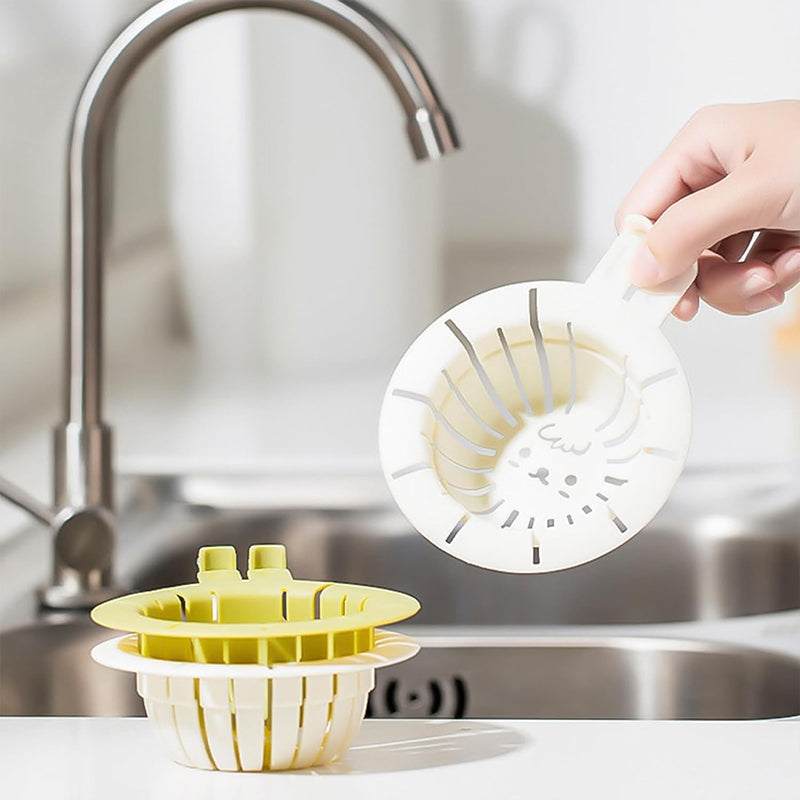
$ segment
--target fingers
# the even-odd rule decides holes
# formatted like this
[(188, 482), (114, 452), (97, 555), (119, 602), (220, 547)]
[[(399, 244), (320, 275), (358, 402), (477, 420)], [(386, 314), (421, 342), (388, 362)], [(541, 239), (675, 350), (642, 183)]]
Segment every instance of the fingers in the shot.
[(784, 291), (787, 291), (800, 283), (800, 247), (792, 247), (783, 251), (776, 256), (772, 262), (772, 266), (777, 278), (779, 284)]
[[(780, 231), (761, 231), (749, 254), (749, 257), (772, 263), (781, 252), (800, 247), (800, 238), (799, 234)], [(736, 260), (718, 250), (728, 261)]]
[[(627, 214), (639, 212), (655, 222), (633, 259), (631, 282), (646, 289), (656, 287), (682, 275), (696, 259), (700, 270), (695, 284), (678, 303), (673, 313), (682, 320), (693, 317), (701, 299), (726, 312), (737, 314), (753, 313), (782, 303), (786, 291), (800, 282), (800, 158), (796, 157), (796, 137), (800, 129), (800, 101), (784, 101), (760, 104), (715, 106), (700, 110), (684, 127), (633, 188), (616, 215), (618, 229)], [(755, 240), (752, 231), (761, 231)]]
[(721, 180), (705, 188), (686, 196), (669, 206), (657, 220), (632, 265), (631, 278), (638, 286), (651, 287), (680, 275), (707, 249), (735, 234), (769, 226), (780, 213), (781, 199), (762, 186), (763, 178), (759, 167), (752, 158)]
[[(779, 252), (770, 263), (756, 258), (749, 258), (744, 262), (730, 262), (715, 253), (707, 252), (698, 259), (698, 277), (695, 285), (701, 298), (710, 305), (726, 313), (739, 315), (750, 314), (776, 307), (782, 303), (786, 292), (800, 282), (800, 246), (794, 246)], [(681, 319), (685, 319), (684, 313), (690, 306), (684, 306), (673, 313)]]
[(776, 307), (782, 304), (785, 298), (785, 293), (780, 286), (776, 286), (747, 300), (743, 312), (734, 307), (727, 313), (736, 314), (750, 314), (771, 309)]
[(642, 214), (652, 220), (657, 220), (669, 206), (693, 192), (711, 185), (725, 176), (726, 172), (718, 162), (706, 140), (707, 126), (697, 121), (709, 115), (704, 112), (694, 116), (675, 137), (665, 150), (636, 183), (617, 212), (616, 221), (617, 231), (621, 228), (624, 217), (631, 213)]
[(778, 284), (778, 278), (771, 266), (761, 261), (750, 260), (740, 263), (732, 263), (717, 255), (707, 254), (699, 259), (697, 284), (700, 294), (705, 302), (722, 311), (733, 314), (743, 314), (752, 313), (779, 304), (783, 299), (781, 290), (777, 293), (772, 291)]
[(672, 312), (674, 316), (683, 321), (687, 322), (694, 318), (699, 309), (700, 298), (697, 285), (693, 284), (678, 302)]

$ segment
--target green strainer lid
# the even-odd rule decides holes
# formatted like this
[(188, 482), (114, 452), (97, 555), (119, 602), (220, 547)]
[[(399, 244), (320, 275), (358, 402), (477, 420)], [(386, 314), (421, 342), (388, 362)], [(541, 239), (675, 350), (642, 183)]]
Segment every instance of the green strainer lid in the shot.
[(91, 615), (94, 622), (112, 629), (137, 633), (139, 655), (154, 658), (205, 663), (252, 664), (298, 663), (343, 657), (373, 649), (375, 626), (396, 622), (414, 615), (421, 608), (416, 598), (390, 590), (356, 585), (295, 580), (286, 567), (286, 554), (283, 545), (257, 545), (250, 547), (247, 579), (243, 579), (236, 567), (236, 550), (229, 546), (200, 548), (198, 555), (198, 582), (120, 597), (96, 606)]

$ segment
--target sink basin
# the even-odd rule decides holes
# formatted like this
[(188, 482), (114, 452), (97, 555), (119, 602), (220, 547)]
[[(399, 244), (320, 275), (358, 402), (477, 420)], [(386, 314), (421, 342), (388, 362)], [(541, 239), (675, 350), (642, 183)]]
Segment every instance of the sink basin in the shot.
[[(376, 671), (376, 686), (370, 698), (368, 714), (376, 717), (654, 719), (753, 719), (789, 716), (800, 713), (800, 659), (751, 649), (680, 640), (627, 637), (521, 637), (516, 639), (474, 635), (424, 639), (422, 652), (409, 662)], [(0, 635), (0, 713), (18, 715), (73, 715), (124, 716), (144, 713), (131, 676), (93, 664), (88, 654), (92, 646), (110, 635), (85, 619), (19, 628)]]
[[(719, 619), (800, 608), (800, 503), (794, 495), (795, 476), (783, 478), (793, 492), (787, 497), (766, 480), (727, 474), (723, 478), (687, 473), (662, 513), (640, 535), (603, 558), (564, 572), (535, 575), (517, 575), (486, 571), (453, 559), (416, 533), (394, 507), (381, 478), (373, 475), (272, 476), (138, 476), (119, 481), (120, 530), (117, 551), (117, 572), (128, 588), (156, 588), (195, 580), (197, 547), (204, 544), (233, 544), (243, 566), (250, 543), (285, 543), (291, 568), (296, 577), (378, 585), (410, 593), (420, 600), (423, 608), (413, 623), (432, 625), (590, 625), (659, 623)], [(46, 533), (37, 530), (0, 549), (0, 627), (9, 627), (32, 617), (32, 587), (47, 579), (51, 548)], [(13, 564), (26, 564), (23, 575)]]
[[(135, 587), (152, 588), (194, 581), (197, 545), (229, 543), (238, 549), (240, 564), (245, 563), (247, 549), (253, 542), (280, 542), (286, 544), (290, 566), (297, 577), (379, 585), (411, 593), (423, 603), (415, 624), (448, 625), (561, 625), (636, 624), (715, 619), (785, 610), (800, 607), (800, 504), (773, 502), (757, 513), (719, 513), (733, 504), (722, 489), (714, 498), (706, 476), (685, 475), (673, 503), (639, 536), (601, 559), (568, 571), (530, 576), (490, 572), (453, 559), (418, 535), (395, 509), (381, 480), (354, 476), (307, 478), (190, 477), (138, 479), (135, 496), (122, 518), (120, 564), (127, 566), (128, 578)], [(766, 495), (752, 479), (745, 486), (755, 495), (750, 507)], [(741, 503), (744, 490), (731, 479), (723, 482)], [(126, 544), (139, 542), (140, 548), (126, 557)], [(681, 498), (706, 497), (706, 507)], [(150, 552), (141, 553), (145, 539), (153, 543)]]
[[(422, 631), (424, 651), (407, 664), (379, 671), (369, 711), (378, 716), (427, 716), (740, 719), (800, 714), (800, 661), (766, 652), (702, 643), (598, 635), (580, 640), (570, 635), (570, 626), (683, 622), (783, 611), (800, 607), (800, 477), (782, 472), (783, 484), (759, 474), (685, 474), (667, 506), (648, 528), (623, 547), (594, 562), (564, 572), (524, 576), (484, 571), (450, 558), (412, 530), (392, 504), (381, 477), (347, 474), (263, 476), (182, 475), (131, 476), (119, 481), (117, 572), (126, 589), (141, 590), (195, 581), (197, 547), (210, 544), (233, 544), (242, 566), (252, 543), (284, 543), (295, 577), (378, 585), (418, 596), (423, 609), (412, 621), (415, 634)], [(35, 621), (34, 587), (46, 580), (50, 562), (49, 534), (33, 529), (0, 546), (0, 672), (0, 713), (122, 715), (142, 713), (130, 676), (93, 665), (88, 655), (92, 645), (109, 635), (81, 618), (51, 618), (47, 624)], [(503, 625), (532, 632), (517, 639), (498, 639)]]
[(378, 671), (368, 710), (373, 716), (424, 717), (705, 720), (773, 718), (800, 714), (800, 659), (744, 648), (692, 641), (630, 637), (524, 637), (515, 641), (488, 636), (428, 642), (414, 659), (404, 664)]
[(90, 650), (96, 644), (110, 637), (114, 633), (100, 628), (84, 617), (76, 620), (57, 620), (10, 630), (0, 635), (0, 715), (29, 716), (144, 716), (142, 702), (135, 691), (135, 676), (100, 666), (91, 659)]

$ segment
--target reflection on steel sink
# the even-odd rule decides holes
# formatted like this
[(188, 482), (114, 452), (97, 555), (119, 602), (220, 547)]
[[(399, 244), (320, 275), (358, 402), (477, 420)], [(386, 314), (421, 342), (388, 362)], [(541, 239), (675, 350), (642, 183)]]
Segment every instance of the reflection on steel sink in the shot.
[(72, 621), (41, 623), (10, 630), (0, 635), (0, 715), (31, 716), (144, 716), (142, 703), (135, 691), (135, 676), (100, 666), (91, 659), (90, 650), (96, 644), (109, 638), (110, 631), (98, 627), (85, 617)]
[[(379, 671), (367, 713), (376, 717), (654, 719), (752, 719), (791, 716), (800, 713), (800, 659), (737, 647), (676, 640), (627, 637), (522, 637), (515, 639), (473, 635), (423, 640), (422, 652), (409, 662)], [(22, 628), (0, 636), (3, 655), (0, 706), (1, 714), (66, 715), (142, 715), (142, 704), (135, 692), (133, 676), (97, 666), (88, 657), (92, 645), (107, 638), (110, 633), (86, 621)]]
[(753, 719), (789, 716), (800, 713), (800, 659), (744, 648), (681, 640), (629, 637), (533, 637), (514, 639), (448, 638), (428, 642), (417, 656), (409, 662), (379, 671), (367, 711), (373, 716), (586, 719)]
[[(120, 482), (117, 572), (131, 589), (147, 589), (194, 581), (197, 546), (230, 542), (238, 549), (241, 565), (251, 543), (284, 543), (295, 577), (378, 585), (414, 594), (423, 604), (413, 623), (416, 632), (430, 625), (449, 632), (445, 639), (424, 641), (423, 653), (405, 665), (381, 671), (370, 708), (375, 715), (412, 715), (619, 718), (755, 718), (800, 714), (800, 659), (720, 645), (597, 635), (587, 639), (570, 638), (567, 626), (696, 621), (787, 610), (800, 607), (800, 513), (793, 497), (782, 491), (769, 495), (750, 477), (726, 478), (724, 491), (710, 491), (703, 475), (683, 478), (675, 499), (647, 529), (624, 546), (601, 559), (566, 572), (529, 576), (488, 572), (452, 559), (414, 532), (392, 505), (378, 476), (207, 477), (167, 476), (132, 477)], [(88, 655), (91, 646), (109, 635), (84, 620), (48, 624), (33, 622), (33, 589), (48, 570), (50, 545), (46, 535), (31, 531), (0, 547), (0, 615), (5, 632), (0, 639), (0, 714), (137, 714), (142, 712), (130, 676), (93, 665)], [(498, 640), (501, 626), (550, 626), (555, 638), (545, 638), (546, 628), (514, 640)], [(728, 493), (732, 486), (746, 508), (734, 508)], [(686, 496), (702, 497), (704, 505), (684, 504)]]

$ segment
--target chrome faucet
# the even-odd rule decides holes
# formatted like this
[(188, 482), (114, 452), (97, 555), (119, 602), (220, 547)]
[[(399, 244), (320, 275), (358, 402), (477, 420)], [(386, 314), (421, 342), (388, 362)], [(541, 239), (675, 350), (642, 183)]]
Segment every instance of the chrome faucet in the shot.
[(297, 13), (329, 25), (360, 47), (386, 76), (406, 114), (408, 136), (416, 159), (436, 159), (459, 147), (454, 126), (426, 72), (408, 44), (376, 14), (354, 0), (161, 0), (132, 21), (112, 42), (89, 75), (75, 109), (68, 152), (68, 189), (64, 420), (55, 430), (54, 473), (54, 505), (52, 509), (4, 479), (0, 479), (0, 494), (52, 527), (54, 534), (54, 563), (51, 583), (40, 593), (43, 605), (54, 608), (85, 608), (117, 593), (113, 578), (114, 522), (113, 509), (112, 433), (102, 418), (103, 332), (102, 323), (104, 174), (103, 144), (115, 103), (133, 72), (160, 43), (185, 26), (204, 17), (230, 10), (273, 9)]

